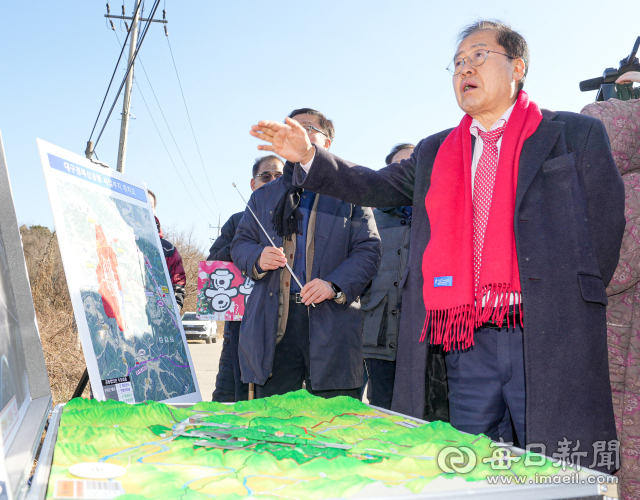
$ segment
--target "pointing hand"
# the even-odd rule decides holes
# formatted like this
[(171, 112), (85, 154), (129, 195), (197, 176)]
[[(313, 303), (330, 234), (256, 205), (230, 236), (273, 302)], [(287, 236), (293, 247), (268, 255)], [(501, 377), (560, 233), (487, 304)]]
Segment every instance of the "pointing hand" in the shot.
[(285, 124), (268, 120), (262, 120), (258, 124), (251, 127), (250, 135), (269, 143), (271, 145), (259, 145), (258, 148), (260, 150), (273, 152), (294, 163), (307, 163), (313, 159), (315, 151), (310, 141), (306, 131), (296, 120), (286, 117)]

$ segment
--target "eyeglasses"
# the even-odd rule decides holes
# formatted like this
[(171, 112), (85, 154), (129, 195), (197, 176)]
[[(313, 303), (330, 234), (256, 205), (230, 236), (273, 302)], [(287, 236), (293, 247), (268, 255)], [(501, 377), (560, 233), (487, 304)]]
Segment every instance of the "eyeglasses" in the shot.
[(469, 56), (455, 59), (446, 67), (447, 71), (454, 76), (460, 74), (467, 59), (471, 65), (475, 67), (481, 66), (486, 60), (489, 52), (491, 52), (506, 56), (511, 60), (516, 58), (507, 54), (491, 50), (481, 49), (477, 49), (470, 54)]
[(256, 178), (260, 178), (264, 183), (268, 183), (272, 181), (273, 179), (277, 179), (281, 177), (283, 175), (282, 173), (278, 173), (272, 174), (267, 172), (263, 172), (265, 173), (258, 174), (253, 177)]
[(327, 135), (322, 131), (310, 125), (302, 125), (302, 127), (306, 130), (308, 135), (310, 135), (315, 132), (319, 133), (327, 137)]

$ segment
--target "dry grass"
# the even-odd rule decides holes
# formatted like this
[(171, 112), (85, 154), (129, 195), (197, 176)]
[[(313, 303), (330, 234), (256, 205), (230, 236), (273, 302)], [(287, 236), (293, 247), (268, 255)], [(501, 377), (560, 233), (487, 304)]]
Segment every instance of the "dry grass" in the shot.
[[(63, 268), (56, 235), (47, 228), (39, 226), (22, 226), (20, 229), (35, 308), (54, 404), (69, 401), (84, 370), (85, 366)], [(84, 395), (88, 397), (88, 388)]]
[(192, 311), (196, 311), (197, 297), (197, 286), (198, 262), (206, 259), (208, 252), (203, 251), (203, 244), (194, 238), (194, 228), (178, 230), (174, 225), (167, 228), (163, 228), (165, 238), (173, 243), (178, 249), (181, 255), (187, 278), (185, 301), (181, 312)]
[[(41, 226), (32, 226), (28, 227), (23, 225), (20, 229), (32, 292), (54, 404), (65, 402), (70, 399), (85, 368), (85, 362), (77, 330), (61, 258), (56, 234)], [(200, 244), (194, 239), (193, 230), (178, 231), (170, 227), (165, 233), (166, 238), (174, 243), (181, 253), (187, 277), (185, 304), (184, 310), (195, 311), (198, 261), (206, 258)], [(88, 386), (82, 396), (89, 397)]]

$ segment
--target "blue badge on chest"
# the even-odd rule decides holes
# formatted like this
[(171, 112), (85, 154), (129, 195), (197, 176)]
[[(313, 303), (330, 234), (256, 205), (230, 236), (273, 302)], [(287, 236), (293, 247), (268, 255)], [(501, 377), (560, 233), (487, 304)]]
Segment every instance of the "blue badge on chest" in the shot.
[(434, 280), (434, 287), (451, 287), (452, 285), (452, 276), (444, 276), (442, 277), (435, 277)]

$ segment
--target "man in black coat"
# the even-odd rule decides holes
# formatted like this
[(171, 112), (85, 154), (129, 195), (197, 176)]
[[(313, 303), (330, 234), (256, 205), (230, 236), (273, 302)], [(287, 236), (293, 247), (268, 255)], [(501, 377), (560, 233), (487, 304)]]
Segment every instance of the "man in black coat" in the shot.
[[(238, 355), (238, 347), (241, 321), (226, 321), (224, 329), (223, 347), (220, 357), (218, 373), (216, 379), (216, 386), (212, 397), (212, 401), (225, 402), (234, 402), (248, 400), (248, 384), (242, 383)], [(219, 261), (232, 262), (231, 251), (231, 244), (241, 219), (245, 211), (232, 215), (221, 229), (221, 234), (214, 242), (209, 251), (208, 261)], [(250, 184), (252, 191), (282, 176), (283, 168), (283, 163), (275, 154), (256, 158), (252, 168), (252, 176)]]
[[(214, 391), (212, 395), (212, 401), (221, 402), (234, 402), (247, 399), (248, 389), (241, 384), (236, 384), (234, 357), (237, 360), (237, 342), (234, 356), (231, 338), (234, 332), (239, 332), (240, 322), (233, 322), (227, 321), (224, 326), (223, 343), (219, 360), (219, 364)], [(239, 212), (230, 217), (221, 229), (221, 233), (210, 248), (207, 261), (213, 261), (217, 260), (231, 262), (230, 245), (243, 212)]]
[[(233, 261), (243, 274), (254, 279), (255, 285), (248, 301), (241, 327), (239, 353), (243, 381), (256, 384), (256, 395), (260, 398), (299, 390), (304, 386), (312, 394), (326, 398), (345, 395), (356, 397), (363, 378), (362, 337), (359, 296), (376, 272), (380, 261), (380, 241), (371, 210), (293, 186), (292, 181), (294, 164), (286, 163), (283, 177), (253, 192), (232, 244)], [(288, 115), (295, 118), (308, 138), (322, 150), (329, 149), (334, 136), (333, 123), (320, 112), (309, 108), (300, 108)], [(274, 248), (252, 214), (257, 217), (278, 248)]]
[[(451, 424), (472, 432), (484, 431), (474, 426), (474, 418), (494, 440), (513, 423), (519, 443), (533, 451), (612, 473), (618, 466), (618, 452), (609, 380), (606, 335), (606, 287), (616, 268), (625, 223), (623, 185), (613, 160), (605, 129), (597, 120), (577, 114), (542, 110), (534, 131), (521, 142), (513, 206), (513, 236), (521, 287), (520, 302), (509, 305), (509, 315), (522, 308), (515, 329), (488, 323), (474, 330), (476, 344), (464, 352), (452, 354), (455, 363), (448, 362)], [(404, 283), (403, 310), (398, 346), (397, 367), (392, 410), (420, 417), (425, 413), (425, 380), (428, 343), (419, 341), (434, 325), (427, 322), (423, 290), (435, 285), (422, 280), (423, 257), (432, 240), (432, 222), (425, 206), (439, 149), (452, 130), (445, 130), (420, 141), (410, 159), (374, 171), (342, 160), (309, 144), (303, 130), (291, 119), (284, 124), (264, 120), (252, 128), (252, 135), (272, 143), (259, 149), (273, 151), (296, 164), (294, 183), (358, 204), (369, 206), (413, 205), (413, 220), (408, 275)], [(503, 125), (508, 134), (509, 113), (519, 101), (529, 61), (528, 46), (521, 36), (502, 23), (482, 21), (465, 29), (451, 66), (457, 103), (467, 115), (462, 121), (475, 124), (485, 133)], [(483, 337), (498, 338), (504, 348), (481, 359), (478, 347)], [(492, 407), (474, 414), (465, 402), (482, 402), (482, 396), (498, 402)], [(478, 372), (492, 373), (495, 381), (482, 387), (468, 379)], [(482, 159), (484, 139), (474, 140), (472, 165)], [(511, 384), (509, 395), (503, 389)]]

